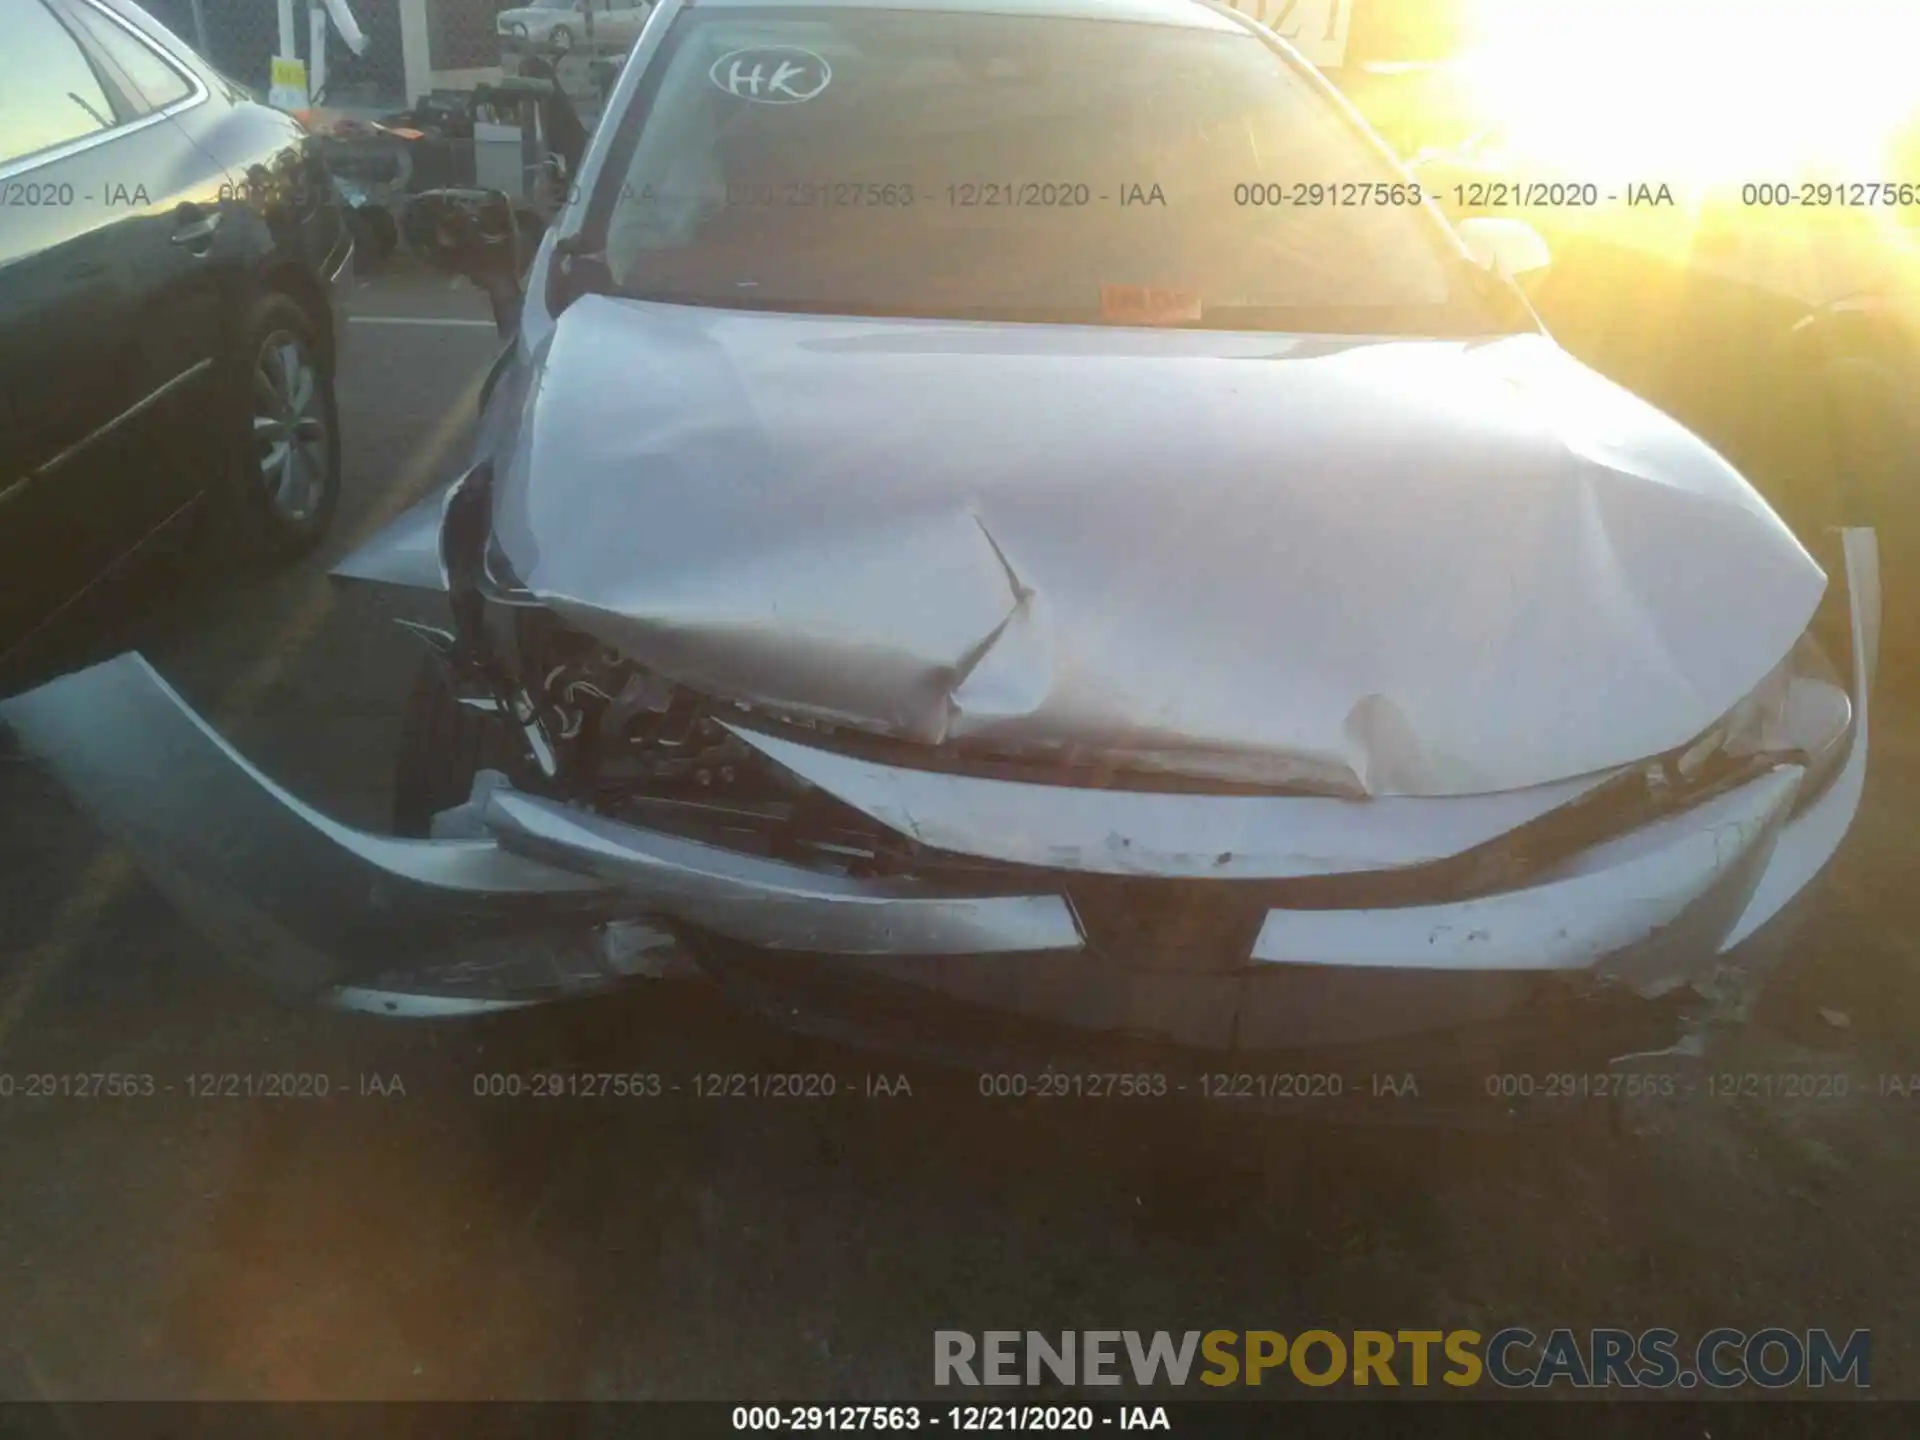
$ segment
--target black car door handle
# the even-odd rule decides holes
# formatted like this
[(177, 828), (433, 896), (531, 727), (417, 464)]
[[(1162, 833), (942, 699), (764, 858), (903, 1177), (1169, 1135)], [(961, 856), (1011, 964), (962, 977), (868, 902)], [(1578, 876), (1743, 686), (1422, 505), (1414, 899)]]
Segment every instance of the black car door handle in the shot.
[(185, 247), (194, 255), (204, 255), (211, 245), (220, 220), (219, 211), (206, 211), (196, 206), (183, 206), (176, 214), (172, 243)]

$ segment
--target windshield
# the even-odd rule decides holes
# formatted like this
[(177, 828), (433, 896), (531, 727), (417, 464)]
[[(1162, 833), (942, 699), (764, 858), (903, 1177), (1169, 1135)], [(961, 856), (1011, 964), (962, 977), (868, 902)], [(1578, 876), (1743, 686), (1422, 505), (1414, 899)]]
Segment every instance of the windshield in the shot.
[(1202, 29), (1103, 20), (848, 9), (686, 11), (676, 21), (613, 154), (602, 198), (609, 270), (621, 293), (686, 303), (845, 313), (1384, 332), (1490, 328), (1415, 187), (1274, 47), (1228, 23)]

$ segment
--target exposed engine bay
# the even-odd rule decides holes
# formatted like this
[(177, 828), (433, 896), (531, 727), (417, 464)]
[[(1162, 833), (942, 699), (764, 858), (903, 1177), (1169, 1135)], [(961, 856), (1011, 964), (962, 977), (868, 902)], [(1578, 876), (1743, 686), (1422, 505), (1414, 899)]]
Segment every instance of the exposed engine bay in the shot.
[[(924, 844), (858, 810), (777, 762), (743, 736), (790, 737), (809, 747), (937, 772), (1015, 779), (1061, 787), (1279, 796), (1315, 794), (1311, 790), (1232, 785), (1129, 769), (1115, 762), (959, 739), (938, 748), (907, 744), (861, 729), (704, 696), (641, 665), (565, 621), (521, 588), (490, 527), (491, 469), (482, 465), (461, 480), (446, 504), (441, 541), (455, 633), (433, 637), (448, 681), (463, 705), (498, 715), (515, 751), (507, 773), (513, 785), (630, 824), (850, 877), (1014, 883), (1022, 869)], [(1615, 770), (1572, 802), (1445, 860), (1394, 869), (1267, 882), (1260, 889), (1277, 903), (1310, 907), (1458, 900), (1525, 884), (1591, 847), (1745, 784), (1784, 762), (1803, 763), (1822, 784), (1836, 765), (1852, 714), (1846, 689), (1810, 631), (1770, 678), (1717, 723), (1679, 748)], [(433, 821), (434, 834), (462, 834), (467, 817), (451, 811)]]
[(648, 670), (566, 623), (517, 589), (488, 529), (489, 473), (484, 467), (467, 478), (448, 500), (442, 538), (454, 634), (431, 637), (459, 702), (500, 717), (503, 737), (517, 742), (509, 775), (517, 784), (613, 818), (745, 852), (796, 861), (825, 871), (853, 875), (899, 874), (914, 861), (884, 830), (759, 754), (724, 723), (751, 717), (748, 707), (715, 702)]

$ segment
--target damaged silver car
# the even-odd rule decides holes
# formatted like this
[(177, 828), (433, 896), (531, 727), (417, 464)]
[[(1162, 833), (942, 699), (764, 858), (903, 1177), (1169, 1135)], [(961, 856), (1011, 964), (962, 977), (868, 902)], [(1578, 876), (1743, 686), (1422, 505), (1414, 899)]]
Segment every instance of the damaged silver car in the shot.
[(510, 205), (446, 194), (425, 202), (444, 261), (491, 287), (510, 335), (463, 475), (344, 563), (344, 579), (445, 593), (398, 758), (396, 836), (341, 827), (260, 775), (132, 656), (11, 704), (6, 718), (140, 854), (155, 879), (200, 923), (290, 991), (393, 1014), (444, 1014), (579, 993), (635, 977), (697, 971), (795, 1021), (882, 998), (880, 1037), (908, 1011), (1003, 1012), (1219, 1052), (1358, 1043), (1708, 991), (1836, 853), (1861, 800), (1880, 601), (1873, 532), (1844, 531), (1824, 568), (1726, 462), (1673, 421), (1563, 353), (1510, 280), (1545, 257), (1525, 227), (1481, 219), (1453, 228), (1323, 79), (1264, 27), (1201, 0), (781, 4), (661, 0), (620, 80), (563, 209), (519, 284)]

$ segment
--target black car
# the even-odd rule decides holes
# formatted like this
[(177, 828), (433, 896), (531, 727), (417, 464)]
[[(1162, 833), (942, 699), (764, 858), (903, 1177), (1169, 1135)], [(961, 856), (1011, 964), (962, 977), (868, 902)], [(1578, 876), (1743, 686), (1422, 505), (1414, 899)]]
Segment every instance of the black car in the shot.
[(190, 517), (211, 510), (247, 552), (279, 559), (310, 549), (323, 535), (338, 499), (341, 455), (333, 386), (336, 334), (333, 299), (351, 280), (353, 250), (334, 188), (301, 122), (262, 105), (126, 0), (5, 0), (6, 40), (0, 47), (0, 576), (0, 685), (44, 650), (80, 597), (137, 552)]

